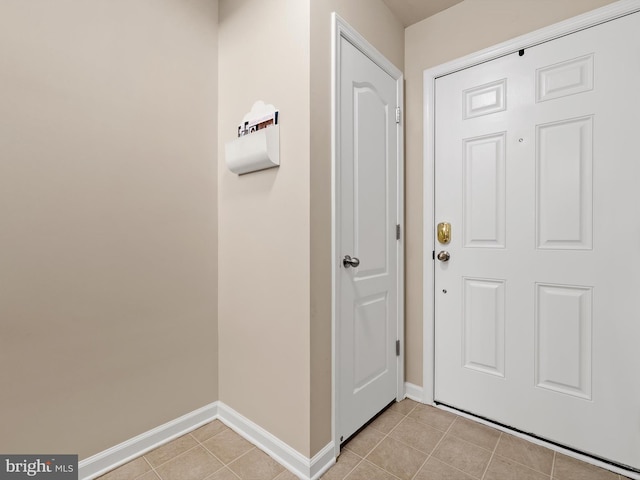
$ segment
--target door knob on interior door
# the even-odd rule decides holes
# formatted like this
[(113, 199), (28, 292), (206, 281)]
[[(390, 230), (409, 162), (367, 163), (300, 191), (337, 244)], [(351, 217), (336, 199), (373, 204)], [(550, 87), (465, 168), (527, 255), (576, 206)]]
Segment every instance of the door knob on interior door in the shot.
[(349, 256), (350, 255), (345, 255), (345, 256), (343, 260), (343, 266), (346, 268), (352, 267), (354, 268), (359, 266), (360, 262), (358, 258)]
[(442, 261), (440, 262), (445, 262), (449, 261), (450, 257), (450, 253), (446, 251), (440, 251), (437, 256), (438, 260)]

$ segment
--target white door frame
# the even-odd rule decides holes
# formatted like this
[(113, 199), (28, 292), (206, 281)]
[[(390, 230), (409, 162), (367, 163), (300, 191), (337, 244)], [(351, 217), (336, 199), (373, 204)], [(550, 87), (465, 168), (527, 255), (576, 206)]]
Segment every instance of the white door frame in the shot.
[[(427, 404), (434, 404), (435, 371), (435, 337), (434, 333), (435, 323), (435, 287), (434, 283), (435, 267), (432, 255), (435, 250), (434, 239), (434, 217), (435, 201), (434, 197), (435, 139), (435, 112), (434, 108), (435, 90), (435, 80), (440, 77), (561, 37), (626, 15), (640, 11), (640, 0), (621, 0), (611, 4), (494, 46), (424, 71), (423, 78), (424, 105), (423, 156), (424, 175), (423, 186), (424, 191), (423, 208), (423, 303), (423, 390), (422, 401)], [(547, 443), (533, 440), (546, 446), (597, 465), (601, 464), (590, 457), (578, 455)], [(620, 471), (625, 475), (629, 476), (629, 472)], [(640, 478), (632, 473), (631, 478)]]
[[(403, 107), (403, 89), (404, 79), (403, 74), (362, 36), (333, 11), (332, 16), (332, 137), (332, 195), (332, 235), (332, 406), (332, 434), (335, 456), (339, 455), (341, 441), (338, 437), (338, 425), (339, 413), (337, 409), (339, 396), (337, 376), (340, 361), (337, 348), (340, 329), (337, 319), (339, 315), (340, 287), (339, 253), (337, 248), (341, 235), (339, 206), (341, 202), (340, 195), (340, 141), (340, 80), (341, 38), (345, 39), (359, 50), (395, 80), (397, 85), (397, 105)], [(397, 367), (398, 381), (396, 397), (400, 401), (404, 396), (404, 190), (404, 143), (403, 122), (401, 114), (401, 121), (397, 124), (398, 132), (398, 140), (397, 153), (398, 157), (397, 186), (397, 222), (401, 227), (402, 234), (398, 246), (398, 268), (397, 275), (398, 283), (397, 300), (398, 338), (401, 342), (400, 356), (397, 357)]]

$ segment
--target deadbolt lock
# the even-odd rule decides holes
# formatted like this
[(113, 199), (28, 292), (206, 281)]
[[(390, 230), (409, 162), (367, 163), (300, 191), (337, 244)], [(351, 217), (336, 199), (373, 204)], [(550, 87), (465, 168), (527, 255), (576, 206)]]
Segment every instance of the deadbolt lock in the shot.
[(442, 244), (448, 244), (451, 240), (451, 224), (444, 222), (442, 222), (437, 225), (437, 234), (438, 242)]

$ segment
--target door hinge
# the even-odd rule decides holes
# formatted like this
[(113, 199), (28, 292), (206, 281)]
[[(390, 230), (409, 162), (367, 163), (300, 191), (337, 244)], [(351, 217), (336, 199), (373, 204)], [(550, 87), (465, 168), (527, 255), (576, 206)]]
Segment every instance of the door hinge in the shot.
[(435, 260), (435, 251), (432, 251), (432, 260)]
[(400, 356), (400, 340), (396, 340), (396, 356)]
[(401, 227), (398, 223), (396, 226), (396, 238), (398, 241), (401, 237)]
[(396, 110), (396, 123), (399, 124), (401, 119), (401, 111), (400, 107), (397, 107)]

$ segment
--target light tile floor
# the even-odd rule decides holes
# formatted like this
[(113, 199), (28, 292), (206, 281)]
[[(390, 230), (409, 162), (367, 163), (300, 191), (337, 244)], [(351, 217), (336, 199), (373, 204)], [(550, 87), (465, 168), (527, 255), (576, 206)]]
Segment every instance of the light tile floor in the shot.
[[(582, 462), (448, 412), (407, 400), (393, 405), (362, 431), (345, 446), (336, 464), (322, 476), (323, 480), (620, 480), (627, 478)], [(297, 478), (272, 459), (217, 420), (158, 448), (102, 476), (100, 480), (292, 480)]]

